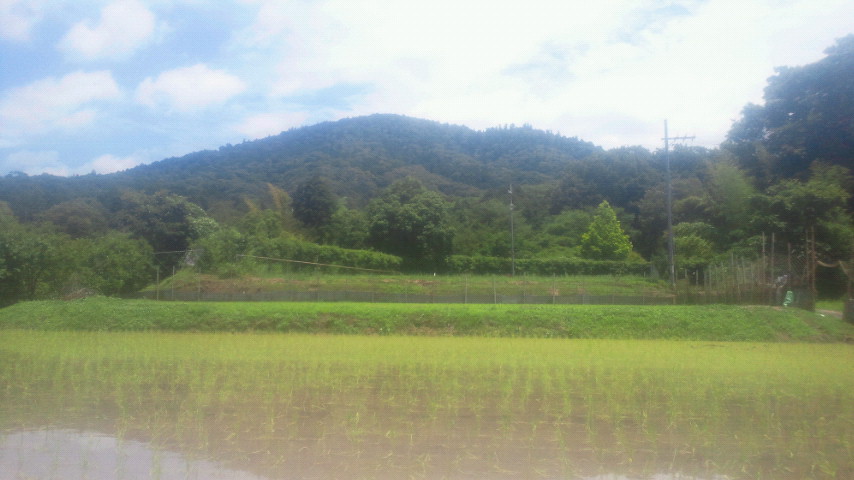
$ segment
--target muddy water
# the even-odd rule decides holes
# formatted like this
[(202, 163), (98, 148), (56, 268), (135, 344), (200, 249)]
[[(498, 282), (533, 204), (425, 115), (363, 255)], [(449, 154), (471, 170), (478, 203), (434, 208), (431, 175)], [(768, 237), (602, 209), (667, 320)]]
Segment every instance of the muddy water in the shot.
[[(128, 480), (146, 479), (169, 480), (271, 480), (272, 478), (230, 468), (216, 461), (191, 457), (185, 454), (153, 447), (149, 443), (122, 439), (104, 433), (66, 429), (46, 429), (9, 432), (0, 437), (0, 479), (55, 480), (96, 480), (105, 479)], [(282, 472), (275, 478), (288, 479), (319, 478), (348, 478), (333, 469), (313, 471), (297, 468), (291, 473)], [(726, 480), (724, 476), (698, 477), (677, 474), (655, 474), (642, 477), (646, 480)], [(494, 478), (485, 471), (470, 471), (453, 475), (419, 475), (411, 478)], [(583, 480), (635, 480), (641, 478), (614, 474), (605, 474), (593, 476), (577, 477)]]

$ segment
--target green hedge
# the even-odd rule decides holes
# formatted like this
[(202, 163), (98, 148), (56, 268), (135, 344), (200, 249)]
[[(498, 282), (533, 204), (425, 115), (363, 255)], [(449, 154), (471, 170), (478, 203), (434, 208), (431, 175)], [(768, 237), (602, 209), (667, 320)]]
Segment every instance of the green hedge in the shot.
[[(641, 261), (604, 261), (562, 257), (549, 259), (517, 259), (515, 267), (516, 273), (525, 273), (533, 275), (642, 275), (650, 270), (650, 263)], [(468, 256), (454, 255), (449, 258), (448, 267), (450, 273), (491, 274), (502, 274), (511, 272), (511, 260), (506, 258), (479, 256)]]

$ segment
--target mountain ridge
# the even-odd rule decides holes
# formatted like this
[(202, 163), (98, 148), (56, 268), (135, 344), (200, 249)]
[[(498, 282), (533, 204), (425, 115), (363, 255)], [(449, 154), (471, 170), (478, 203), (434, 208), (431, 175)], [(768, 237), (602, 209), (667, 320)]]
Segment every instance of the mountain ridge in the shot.
[[(393, 114), (372, 114), (296, 128), (269, 137), (165, 159), (111, 174), (68, 177), (36, 176), (8, 176), (1, 180), (4, 187), (0, 199), (9, 202), (18, 216), (26, 218), (58, 203), (83, 196), (115, 195), (117, 191), (134, 190), (149, 193), (163, 191), (184, 196), (207, 209), (226, 201), (236, 209), (244, 199), (263, 197), (268, 182), (291, 193), (301, 183), (317, 175), (328, 181), (337, 195), (360, 207), (386, 186), (406, 176), (416, 177), (429, 188), (451, 196), (473, 196), (510, 183), (535, 184), (552, 181), (563, 173), (569, 164), (605, 150), (588, 142), (524, 126), (508, 126), (479, 131), (467, 127)], [(33, 211), (22, 211), (16, 194), (28, 199)], [(17, 179), (25, 188), (14, 188)]]

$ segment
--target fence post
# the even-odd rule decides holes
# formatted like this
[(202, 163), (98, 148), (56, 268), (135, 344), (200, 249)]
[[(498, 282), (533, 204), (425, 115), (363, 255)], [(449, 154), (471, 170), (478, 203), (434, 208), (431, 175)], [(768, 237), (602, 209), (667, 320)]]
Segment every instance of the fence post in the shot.
[(711, 265), (707, 265), (704, 271), (704, 282), (703, 286), (704, 288), (704, 304), (709, 305), (710, 284), (711, 274)]
[(741, 285), (739, 281), (738, 274), (738, 264), (735, 260), (735, 254), (731, 252), (729, 258), (732, 269), (732, 275), (734, 275), (735, 283), (735, 301), (741, 304)]
[(772, 288), (768, 288), (769, 293), (768, 304), (772, 306), (775, 302), (775, 290), (774, 285), (776, 285), (776, 278), (775, 271), (776, 267), (775, 250), (775, 234), (776, 233), (772, 232), (771, 237), (771, 254), (770, 277), (767, 283)]

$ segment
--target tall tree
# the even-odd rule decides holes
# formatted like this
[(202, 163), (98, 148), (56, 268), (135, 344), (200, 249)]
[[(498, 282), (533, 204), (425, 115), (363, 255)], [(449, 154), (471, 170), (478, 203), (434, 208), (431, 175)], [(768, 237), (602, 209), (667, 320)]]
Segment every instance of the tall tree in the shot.
[(73, 238), (78, 238), (102, 234), (107, 231), (107, 221), (105, 208), (97, 200), (91, 199), (79, 198), (54, 205), (40, 215), (41, 219), (50, 222), (60, 231), (67, 234)]
[(607, 201), (603, 201), (597, 208), (592, 221), (587, 231), (581, 237), (581, 252), (584, 257), (597, 260), (625, 260), (632, 250), (632, 244), (622, 228), (616, 214)]
[(318, 176), (316, 176), (298, 186), (293, 196), (293, 211), (294, 215), (303, 225), (313, 228), (318, 228), (328, 224), (336, 210), (338, 205), (335, 197), (327, 182)]
[(77, 266), (75, 274), (79, 283), (104, 295), (114, 295), (132, 293), (149, 284), (154, 277), (153, 252), (151, 246), (141, 238), (133, 238), (126, 234), (113, 231), (99, 238), (78, 240), (74, 246)]
[(368, 221), (364, 212), (359, 210), (349, 209), (342, 204), (332, 215), (329, 223), (323, 229), (324, 237), (324, 241), (340, 247), (351, 249), (363, 249), (366, 245), (365, 243), (368, 236)]
[(411, 177), (394, 183), (377, 199), (369, 205), (369, 220), (370, 226), (368, 243), (378, 250), (400, 256), (404, 261), (404, 268), (431, 271), (441, 270), (452, 250), (453, 232), (449, 226), (448, 217), (448, 206), (439, 194), (428, 190), (418, 181)]
[(749, 105), (743, 110), (741, 119), (734, 123), (724, 146), (736, 156), (745, 170), (759, 179), (759, 185), (764, 187), (779, 179), (807, 177), (810, 164), (817, 159), (833, 165), (850, 166), (854, 144), (854, 77), (854, 35), (848, 35), (826, 50), (826, 57), (817, 62), (803, 66), (778, 68), (775, 75), (769, 79), (764, 93), (765, 105)]
[(62, 261), (64, 251), (62, 247), (65, 237), (38, 230), (31, 226), (20, 224), (4, 202), (0, 202), (0, 307), (19, 301), (35, 299), (47, 290), (53, 290), (57, 282), (61, 281), (67, 263)]
[(777, 233), (778, 239), (787, 241), (797, 245), (802, 243), (805, 233), (815, 227), (819, 253), (831, 258), (847, 258), (850, 253), (850, 247), (854, 239), (854, 225), (851, 214), (846, 211), (845, 206), (850, 196), (845, 187), (851, 182), (851, 172), (841, 166), (830, 166), (818, 163), (813, 166), (809, 181), (785, 180), (770, 188), (766, 195), (756, 196), (755, 201), (759, 214), (755, 217), (754, 222), (761, 231)]
[(164, 266), (175, 265), (182, 257), (181, 252), (188, 250), (191, 241), (211, 232), (215, 227), (215, 222), (207, 217), (204, 211), (198, 206), (177, 195), (163, 194), (148, 195), (134, 192), (126, 192), (121, 199), (122, 206), (115, 218), (116, 227), (146, 240), (156, 253), (163, 253), (158, 258)]

